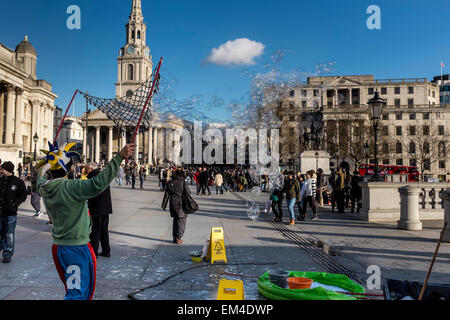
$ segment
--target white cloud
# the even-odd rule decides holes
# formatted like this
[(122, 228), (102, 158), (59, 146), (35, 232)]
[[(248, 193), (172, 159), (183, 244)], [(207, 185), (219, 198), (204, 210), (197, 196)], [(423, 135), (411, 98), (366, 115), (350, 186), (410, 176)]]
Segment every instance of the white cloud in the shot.
[(254, 59), (262, 55), (265, 47), (262, 43), (251, 40), (247, 38), (239, 38), (225, 43), (216, 48), (213, 48), (210, 53), (206, 59), (207, 62), (218, 65), (225, 66), (252, 65), (256, 64)]

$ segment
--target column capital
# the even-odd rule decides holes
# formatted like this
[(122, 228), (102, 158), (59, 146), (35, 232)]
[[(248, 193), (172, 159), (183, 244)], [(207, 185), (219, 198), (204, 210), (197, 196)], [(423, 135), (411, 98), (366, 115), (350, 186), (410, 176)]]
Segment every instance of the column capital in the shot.
[(22, 95), (24, 93), (24, 89), (19, 87), (16, 87), (15, 90), (17, 95)]
[(13, 91), (16, 87), (12, 84), (8, 83), (6, 83), (5, 86), (6, 90), (9, 92)]

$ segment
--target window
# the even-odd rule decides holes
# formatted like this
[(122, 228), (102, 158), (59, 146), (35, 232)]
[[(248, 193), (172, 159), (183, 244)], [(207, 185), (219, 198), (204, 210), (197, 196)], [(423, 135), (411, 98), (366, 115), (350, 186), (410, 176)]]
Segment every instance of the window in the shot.
[(403, 159), (396, 159), (396, 165), (399, 166), (403, 166)]
[(445, 133), (445, 129), (443, 125), (439, 125), (438, 128), (439, 135), (444, 135)]
[(446, 164), (445, 161), (441, 160), (439, 162), (439, 169), (445, 169), (446, 168)]
[(416, 167), (417, 166), (417, 162), (416, 159), (410, 159), (409, 164), (411, 165), (409, 166)]
[(396, 145), (396, 152), (397, 154), (401, 154), (402, 152), (402, 146), (401, 142), (397, 142)]
[(446, 148), (445, 143), (444, 141), (440, 141), (438, 145), (438, 156), (441, 157), (445, 157), (446, 155)]
[(295, 116), (291, 115), (290, 117), (289, 115), (289, 121), (295, 121)]
[(383, 126), (382, 129), (382, 135), (384, 136), (388, 136), (389, 134), (388, 126)]
[(414, 87), (410, 87), (412, 86), (408, 87), (408, 94), (413, 94), (414, 92)]
[(402, 113), (398, 113), (400, 114), (396, 114), (396, 120), (402, 120)]
[(415, 120), (416, 118), (416, 113), (410, 113), (409, 116), (410, 121), (411, 120)]
[(307, 102), (306, 101), (302, 101), (302, 107), (305, 108), (307, 107)]
[(328, 101), (327, 104), (327, 106), (331, 108), (332, 106), (332, 101)]
[(314, 89), (313, 94), (314, 96), (318, 96), (319, 94), (319, 90)]
[(137, 39), (141, 39), (141, 35), (140, 31), (137, 31)]
[(386, 87), (382, 87), (381, 90), (381, 94), (387, 94), (387, 88)]
[(293, 101), (289, 101), (289, 107), (291, 108), (295, 108), (295, 105)]
[(389, 165), (390, 164), (390, 160), (388, 159), (383, 159), (383, 165)]
[(430, 153), (430, 146), (428, 142), (426, 140), (423, 144), (423, 152), (426, 154)]
[(135, 39), (135, 30), (132, 30), (132, 39)]
[(306, 97), (307, 95), (307, 90), (302, 90), (301, 93), (302, 97)]
[(385, 142), (384, 144), (383, 142), (382, 149), (382, 153), (387, 154), (389, 153), (389, 144)]
[(416, 146), (414, 142), (410, 142), (409, 147), (409, 153), (411, 154), (415, 154), (416, 152)]
[(290, 90), (289, 96), (292, 97), (296, 96), (295, 95), (295, 91), (294, 90)]
[(128, 80), (132, 81), (133, 79), (134, 81), (134, 69), (132, 64), (129, 64), (128, 67)]
[(424, 113), (423, 116), (424, 121), (425, 120), (429, 120), (430, 118), (430, 113)]
[(374, 88), (368, 88), (368, 93), (369, 95), (373, 95), (374, 93)]
[(416, 126), (409, 126), (409, 135), (416, 135)]
[(389, 120), (389, 114), (383, 114), (382, 117), (383, 120)]
[(400, 87), (395, 87), (394, 90), (395, 95), (396, 94), (400, 94)]
[(414, 105), (414, 99), (413, 98), (409, 98), (408, 101), (408, 107), (413, 107)]
[(432, 91), (432, 97), (435, 98), (435, 91)]
[(431, 170), (431, 163), (430, 159), (424, 159), (423, 166), (425, 171), (426, 170)]
[(394, 104), (396, 107), (400, 107), (401, 103), (401, 99), (394, 99)]
[(423, 134), (424, 136), (428, 136), (430, 133), (430, 127), (428, 126), (423, 126)]
[(397, 136), (401, 136), (402, 134), (402, 127), (400, 126), (396, 126), (396, 134)]

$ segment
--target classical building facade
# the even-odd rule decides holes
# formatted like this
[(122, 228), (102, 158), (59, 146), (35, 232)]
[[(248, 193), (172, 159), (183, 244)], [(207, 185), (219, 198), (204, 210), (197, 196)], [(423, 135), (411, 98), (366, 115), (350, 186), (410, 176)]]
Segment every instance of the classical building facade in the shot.
[[(67, 116), (62, 124), (57, 140), (58, 145), (60, 146), (67, 142), (77, 142), (77, 147), (79, 153), (82, 149), (83, 137), (83, 128), (80, 119), (74, 116)], [(54, 137), (59, 129), (63, 117), (62, 113), (62, 109), (56, 106), (54, 114)]]
[[(55, 109), (54, 102), (57, 96), (52, 90), (52, 86), (49, 82), (37, 78), (36, 74), (37, 62), (37, 54), (35, 49), (26, 35), (24, 41), (20, 42), (13, 51), (0, 43), (0, 158), (4, 161), (8, 160), (16, 164), (32, 157), (36, 146), (38, 155), (41, 148), (49, 149), (47, 142), (53, 140), (53, 114)], [(38, 137), (37, 144), (33, 140), (34, 135)]]
[[(152, 74), (153, 65), (150, 50), (146, 43), (147, 29), (142, 12), (141, 0), (133, 0), (129, 21), (126, 25), (126, 44), (119, 50), (118, 65), (118, 80), (115, 84), (116, 88), (116, 97), (129, 96), (147, 80)], [(85, 160), (98, 162), (110, 160), (115, 153), (119, 152), (124, 145), (131, 140), (134, 128), (118, 128), (101, 110), (97, 109), (89, 113), (86, 122), (86, 114), (79, 118), (82, 123), (84, 132), (83, 139), (83, 152)], [(153, 114), (152, 124), (150, 128), (141, 127), (136, 139), (137, 146), (133, 160), (138, 162), (155, 164), (178, 159), (178, 157), (173, 157), (173, 152), (180, 149), (179, 140), (176, 139), (176, 132), (184, 127), (184, 121), (174, 116), (163, 119), (157, 114)]]
[(271, 104), (271, 109), (281, 122), (280, 141), (280, 163), (286, 165), (294, 165), (300, 161), (300, 155), (305, 149), (305, 133), (311, 134), (311, 129), (321, 133), (321, 142), (315, 148), (328, 151), (332, 157), (330, 166), (335, 167), (340, 162), (344, 160), (353, 165), (365, 162), (364, 146), (367, 142), (370, 148), (368, 160), (373, 163), (373, 145), (372, 126), (369, 107), (367, 103), (374, 95), (375, 91), (379, 92), (381, 97), (387, 100), (380, 125), (379, 164), (391, 165), (417, 166), (424, 174), (444, 180), (450, 179), (450, 162), (446, 150), (448, 143), (447, 138), (450, 125), (450, 105), (440, 104), (439, 85), (422, 78), (418, 79), (374, 79), (374, 75), (351, 75), (347, 76), (328, 76), (308, 78), (306, 83), (302, 83), (288, 89), (276, 102)]

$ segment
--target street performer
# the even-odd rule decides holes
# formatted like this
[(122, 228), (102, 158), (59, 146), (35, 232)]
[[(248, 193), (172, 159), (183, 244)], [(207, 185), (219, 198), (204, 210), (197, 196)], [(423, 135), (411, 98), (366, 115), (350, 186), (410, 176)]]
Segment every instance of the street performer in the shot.
[(38, 193), (42, 196), (44, 203), (53, 222), (52, 234), (53, 240), (52, 252), (54, 262), (60, 277), (66, 288), (65, 300), (91, 300), (95, 291), (96, 275), (96, 257), (90, 242), (90, 237), (92, 225), (92, 220), (88, 213), (86, 200), (96, 197), (106, 189), (117, 175), (118, 170), (123, 160), (134, 154), (134, 144), (128, 144), (112, 159), (104, 170), (92, 179), (86, 180), (67, 179), (73, 162), (72, 157), (77, 156), (75, 152), (70, 152), (75, 143), (66, 144), (60, 148), (55, 144), (54, 146), (49, 143), (50, 151), (41, 150), (46, 154), (45, 160), (40, 163), (37, 184)]

